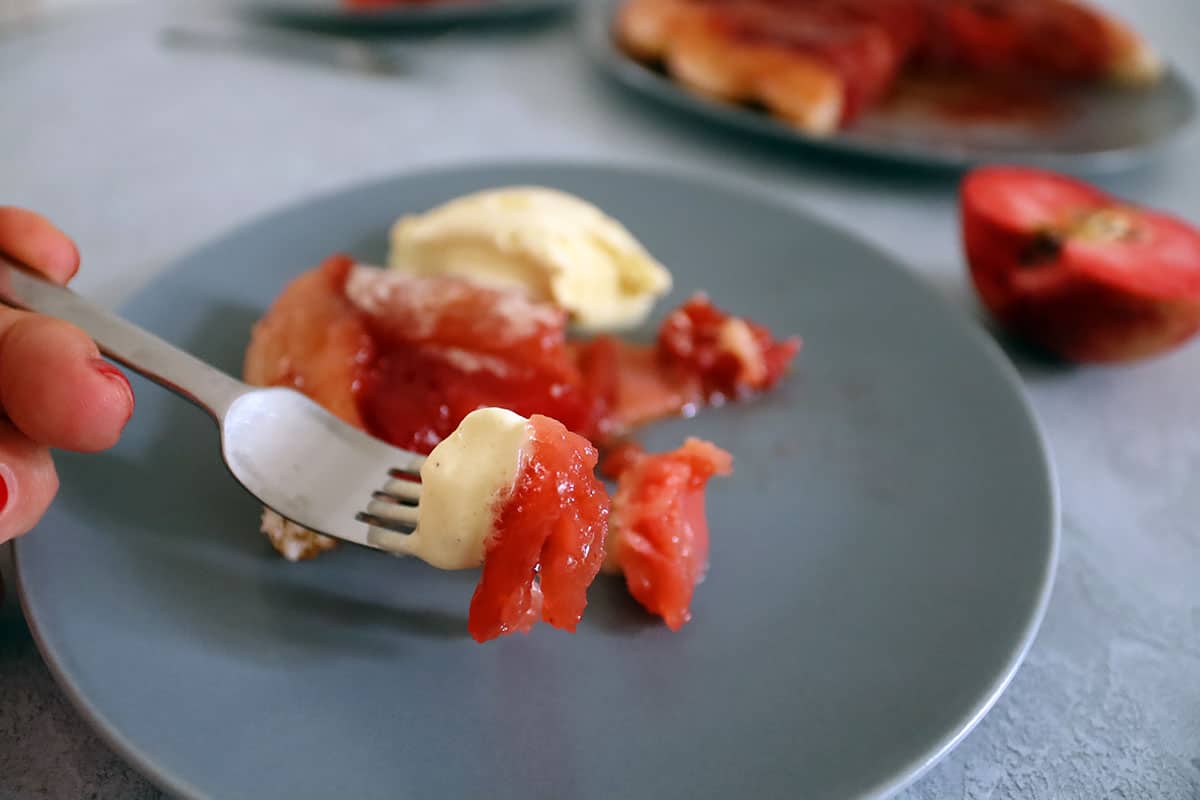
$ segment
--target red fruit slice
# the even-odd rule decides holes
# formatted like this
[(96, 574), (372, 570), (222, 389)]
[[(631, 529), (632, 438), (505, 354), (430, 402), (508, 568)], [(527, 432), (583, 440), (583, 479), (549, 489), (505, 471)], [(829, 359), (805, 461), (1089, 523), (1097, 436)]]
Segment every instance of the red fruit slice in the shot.
[(704, 488), (713, 475), (729, 475), (732, 470), (732, 458), (729, 453), (706, 441), (689, 438), (681, 448), (671, 452), (627, 458), (613, 502), (613, 516), (608, 544), (612, 562), (624, 573), (628, 589), (637, 601), (650, 612), (662, 617), (669, 628), (678, 630), (692, 618), (689, 609), (695, 587), (705, 574), (708, 558), (708, 529), (704, 509)]
[(989, 167), (970, 173), (962, 184), (960, 197), (964, 246), (974, 284), (984, 304), (1003, 327), (1067, 360), (1082, 362), (1120, 362), (1157, 354), (1178, 346), (1200, 330), (1200, 232), (1181, 220), (1122, 201), (1080, 181), (1052, 173), (1025, 168)]
[(423, 278), (370, 267), (359, 267), (351, 272), (346, 281), (346, 292), (351, 302), (366, 315), (373, 334), (388, 346), (427, 344), (502, 357), (544, 371), (574, 374), (567, 356), (565, 337), (566, 313), (550, 305), (533, 302), (520, 290), (487, 287), (454, 277)]
[(801, 346), (798, 337), (777, 341), (765, 327), (715, 308), (701, 293), (682, 305), (663, 320), (655, 346), (639, 345), (604, 336), (576, 346), (576, 358), (587, 393), (592, 399), (597, 428), (591, 433), (601, 443), (648, 422), (681, 413), (690, 417), (704, 404), (718, 404), (728, 399), (739, 399), (775, 387)]
[(361, 428), (363, 424), (354, 392), (375, 352), (374, 343), (359, 315), (345, 297), (344, 287), (355, 262), (345, 255), (334, 255), (315, 270), (304, 273), (289, 284), (254, 328), (244, 361), (243, 376), (247, 383), (262, 386), (289, 386), (298, 390), (344, 421)]
[(693, 411), (705, 402), (700, 378), (686, 370), (667, 363), (656, 346), (625, 342), (610, 336), (601, 336), (577, 346), (577, 359), (588, 395), (593, 398), (594, 416), (599, 422), (596, 435), (601, 443), (653, 420)]
[(573, 346), (566, 341), (566, 315), (547, 305), (532, 302), (520, 291), (488, 288), (455, 278), (418, 278), (354, 264), (349, 257), (338, 255), (291, 283), (256, 328), (246, 359), (245, 376), (253, 384), (294, 386), (345, 420), (394, 445), (427, 453), (475, 409), (486, 406), (506, 408), (524, 416), (544, 413), (591, 440), (604, 441), (657, 418), (692, 412), (700, 405), (767, 389), (777, 381), (798, 348), (798, 340), (775, 342), (765, 328), (721, 312), (702, 298), (694, 299), (668, 317), (656, 346), (629, 344), (606, 336)]
[(809, 55), (823, 63), (839, 77), (843, 90), (842, 125), (857, 119), (863, 110), (884, 94), (898, 72), (907, 53), (907, 45), (889, 31), (878, 14), (863, 13), (866, 3), (826, 3), (772, 4), (768, 3), (712, 4), (715, 13), (709, 13), (709, 23), (728, 43), (757, 47), (761, 46)]
[(538, 414), (530, 418), (531, 437), (512, 491), (496, 508), (495, 532), (486, 544), (482, 576), (471, 602), (467, 628), (479, 643), (515, 631), (527, 632), (539, 617), (553, 626), (574, 631), (586, 605), (586, 591), (603, 564), (609, 507), (608, 495), (593, 473), (598, 458), (596, 450), (582, 437), (568, 431), (560, 422)]
[(619, 441), (608, 449), (601, 458), (599, 466), (599, 473), (609, 479), (616, 480), (629, 468), (639, 461), (645, 454), (645, 450), (638, 442), (631, 440)]
[(576, 380), (563, 382), (518, 362), (457, 349), (432, 346), (413, 346), (385, 351), (364, 376), (359, 394), (361, 411), (370, 433), (395, 445), (426, 453), (454, 430), (462, 419), (473, 410), (487, 406), (504, 408), (526, 416), (539, 412), (557, 418), (573, 430), (592, 432), (591, 404)]
[(662, 360), (676, 369), (699, 379), (704, 395), (711, 402), (737, 398), (769, 389), (777, 383), (802, 344), (797, 337), (776, 341), (765, 327), (743, 318), (732, 316), (712, 305), (704, 294), (698, 294), (667, 317), (660, 329), (657, 347)]
[(1110, 32), (1111, 25), (1098, 13), (1078, 3), (1061, 0), (935, 0), (929, 3), (931, 27), (926, 38), (929, 58), (946, 65), (978, 73), (1017, 72), (1033, 73), (1044, 79), (1096, 80), (1105, 77), (1117, 56)]
[(580, 374), (568, 351), (565, 336), (566, 315), (550, 306), (531, 302), (521, 291), (486, 288), (456, 278), (417, 278), (370, 268), (358, 268), (351, 274), (347, 287), (348, 296), (362, 313), (381, 354), (364, 374), (357, 393), (367, 430), (395, 445), (427, 453), (456, 427), (469, 412), (484, 406), (503, 407), (525, 416), (538, 412), (558, 419), (571, 429), (590, 436), (597, 426), (592, 398), (584, 392)]

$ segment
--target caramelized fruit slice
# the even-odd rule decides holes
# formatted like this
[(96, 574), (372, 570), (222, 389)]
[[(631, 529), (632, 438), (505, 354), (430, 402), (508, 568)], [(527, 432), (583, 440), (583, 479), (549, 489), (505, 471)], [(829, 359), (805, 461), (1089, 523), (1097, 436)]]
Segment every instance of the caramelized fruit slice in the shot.
[(537, 412), (560, 420), (571, 429), (586, 433), (593, 431), (592, 407), (577, 379), (563, 382), (518, 362), (457, 349), (432, 346), (412, 346), (386, 350), (364, 377), (359, 397), (361, 410), (369, 432), (395, 445), (426, 453), (456, 428), (468, 412), (487, 406), (509, 409), (526, 417)]
[(978, 75), (1023, 74), (1045, 81), (1091, 82), (1110, 79), (1135, 84), (1153, 83), (1163, 70), (1159, 58), (1140, 37), (1110, 14), (1072, 0), (926, 0), (928, 29), (920, 56), (925, 62)]
[(767, 328), (744, 318), (735, 317), (715, 307), (700, 293), (671, 313), (661, 324), (656, 344), (651, 346), (629, 343), (610, 337), (599, 337), (576, 347), (576, 359), (599, 423), (594, 435), (602, 444), (650, 421), (679, 414), (690, 416), (704, 403), (717, 404), (771, 389), (779, 382), (801, 345), (799, 338), (776, 340)]
[(678, 370), (698, 378), (707, 401), (716, 402), (726, 398), (737, 398), (769, 389), (776, 385), (800, 347), (800, 340), (795, 337), (776, 341), (767, 328), (744, 318), (732, 316), (711, 304), (705, 295), (698, 294), (667, 317), (660, 329), (657, 347), (662, 361)]
[(598, 452), (584, 438), (568, 431), (560, 422), (536, 414), (529, 420), (531, 434), (512, 493), (500, 500), (496, 510), (495, 532), (486, 544), (482, 576), (471, 602), (468, 625), (472, 637), (480, 643), (514, 631), (528, 631), (539, 617), (553, 626), (574, 631), (586, 605), (586, 592), (603, 562), (609, 507), (608, 495), (593, 473)]
[(594, 404), (584, 391), (579, 372), (567, 350), (564, 313), (550, 306), (529, 301), (520, 290), (488, 288), (452, 277), (417, 277), (362, 266), (352, 272), (346, 291), (363, 315), (381, 353), (363, 377), (358, 396), (368, 431), (400, 447), (428, 452), (457, 426), (470, 411), (487, 406), (506, 408), (526, 417), (537, 412), (560, 420), (571, 429), (590, 436), (596, 428)]
[(607, 336), (602, 336), (578, 345), (577, 360), (594, 409), (593, 416), (599, 423), (594, 437), (603, 444), (610, 439), (654, 420), (694, 411), (705, 400), (699, 378), (685, 370), (673, 368), (664, 362), (657, 347), (626, 342)]
[(350, 272), (345, 286), (348, 298), (365, 315), (373, 335), (388, 346), (429, 344), (507, 358), (547, 372), (570, 371), (566, 360), (565, 313), (551, 305), (531, 301), (521, 289), (488, 287), (450, 276), (418, 277), (360, 264)]
[(650, 612), (662, 617), (669, 628), (678, 630), (691, 619), (690, 606), (695, 587), (704, 576), (708, 559), (708, 528), (704, 508), (704, 488), (713, 475), (729, 475), (733, 468), (730, 454), (709, 442), (690, 437), (682, 447), (672, 452), (637, 456), (623, 455), (623, 466), (613, 504), (613, 517), (609, 540), (610, 564), (624, 573), (628, 589), (637, 601)]
[(363, 424), (355, 397), (355, 390), (375, 352), (374, 344), (360, 316), (345, 298), (344, 287), (354, 261), (345, 255), (334, 255), (318, 268), (302, 274), (287, 286), (264, 316), (254, 327), (244, 362), (243, 375), (247, 383), (262, 386), (289, 386), (298, 390), (344, 421), (361, 428)]

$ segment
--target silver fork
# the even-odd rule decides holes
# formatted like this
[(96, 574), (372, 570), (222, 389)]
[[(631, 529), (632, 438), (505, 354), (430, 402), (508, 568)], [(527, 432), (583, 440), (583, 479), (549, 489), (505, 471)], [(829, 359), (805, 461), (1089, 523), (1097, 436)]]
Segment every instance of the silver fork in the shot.
[(256, 388), (235, 379), (174, 346), (0, 255), (0, 302), (72, 323), (90, 335), (104, 354), (199, 406), (214, 418), (220, 431), (223, 458), (231, 474), (257, 499), (283, 517), (313, 531), (350, 542), (395, 553), (406, 553), (408, 534), (416, 528), (421, 487), (416, 481), (425, 457), (389, 445), (339, 420), (299, 392), (286, 388)]
[(402, 75), (410, 71), (404, 59), (395, 51), (383, 45), (350, 38), (254, 26), (221, 29), (173, 26), (163, 29), (162, 42), (169, 47), (220, 51), (246, 52), (252, 54), (271, 55), (306, 63), (314, 63), (378, 76)]

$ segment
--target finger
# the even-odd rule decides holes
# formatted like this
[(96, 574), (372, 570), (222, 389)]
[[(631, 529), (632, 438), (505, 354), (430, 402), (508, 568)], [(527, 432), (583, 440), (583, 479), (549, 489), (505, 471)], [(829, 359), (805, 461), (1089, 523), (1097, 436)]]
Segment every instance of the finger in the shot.
[(0, 543), (29, 531), (45, 513), (58, 490), (58, 478), (48, 449), (33, 442), (8, 422), (0, 421)]
[(64, 322), (37, 315), (0, 308), (0, 407), (18, 429), (29, 438), (45, 446), (84, 452), (103, 450), (115, 444), (134, 410), (134, 396), (128, 380), (112, 365), (100, 358), (95, 344), (80, 330)]
[(74, 242), (45, 218), (31, 211), (13, 207), (0, 207), (0, 250), (21, 263), (44, 274), (57, 283), (66, 284), (79, 269), (80, 257)]

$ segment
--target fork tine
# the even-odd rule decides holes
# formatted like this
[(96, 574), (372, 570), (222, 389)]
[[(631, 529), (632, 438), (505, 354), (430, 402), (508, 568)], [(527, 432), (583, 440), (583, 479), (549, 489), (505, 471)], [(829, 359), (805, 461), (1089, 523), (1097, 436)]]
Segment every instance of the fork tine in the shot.
[(390, 468), (388, 473), (392, 478), (399, 479), (408, 479), (408, 482), (412, 482), (411, 479), (420, 477), (420, 465), (414, 465), (413, 469)]
[(415, 524), (393, 519), (375, 514), (363, 512), (359, 512), (356, 516), (356, 520), (367, 524), (371, 526), (399, 533), (409, 534), (416, 528)]
[(416, 507), (418, 504), (418, 500), (414, 498), (406, 498), (400, 497), (390, 494), (385, 491), (373, 491), (372, 496), (373, 500), (398, 506)]
[(398, 499), (416, 502), (421, 498), (421, 484), (403, 480), (391, 479), (385, 485), (383, 489), (383, 493)]
[(418, 523), (418, 508), (414, 506), (400, 505), (390, 501), (373, 500), (368, 505), (366, 510), (368, 514), (388, 519), (401, 524), (406, 524), (415, 529)]

